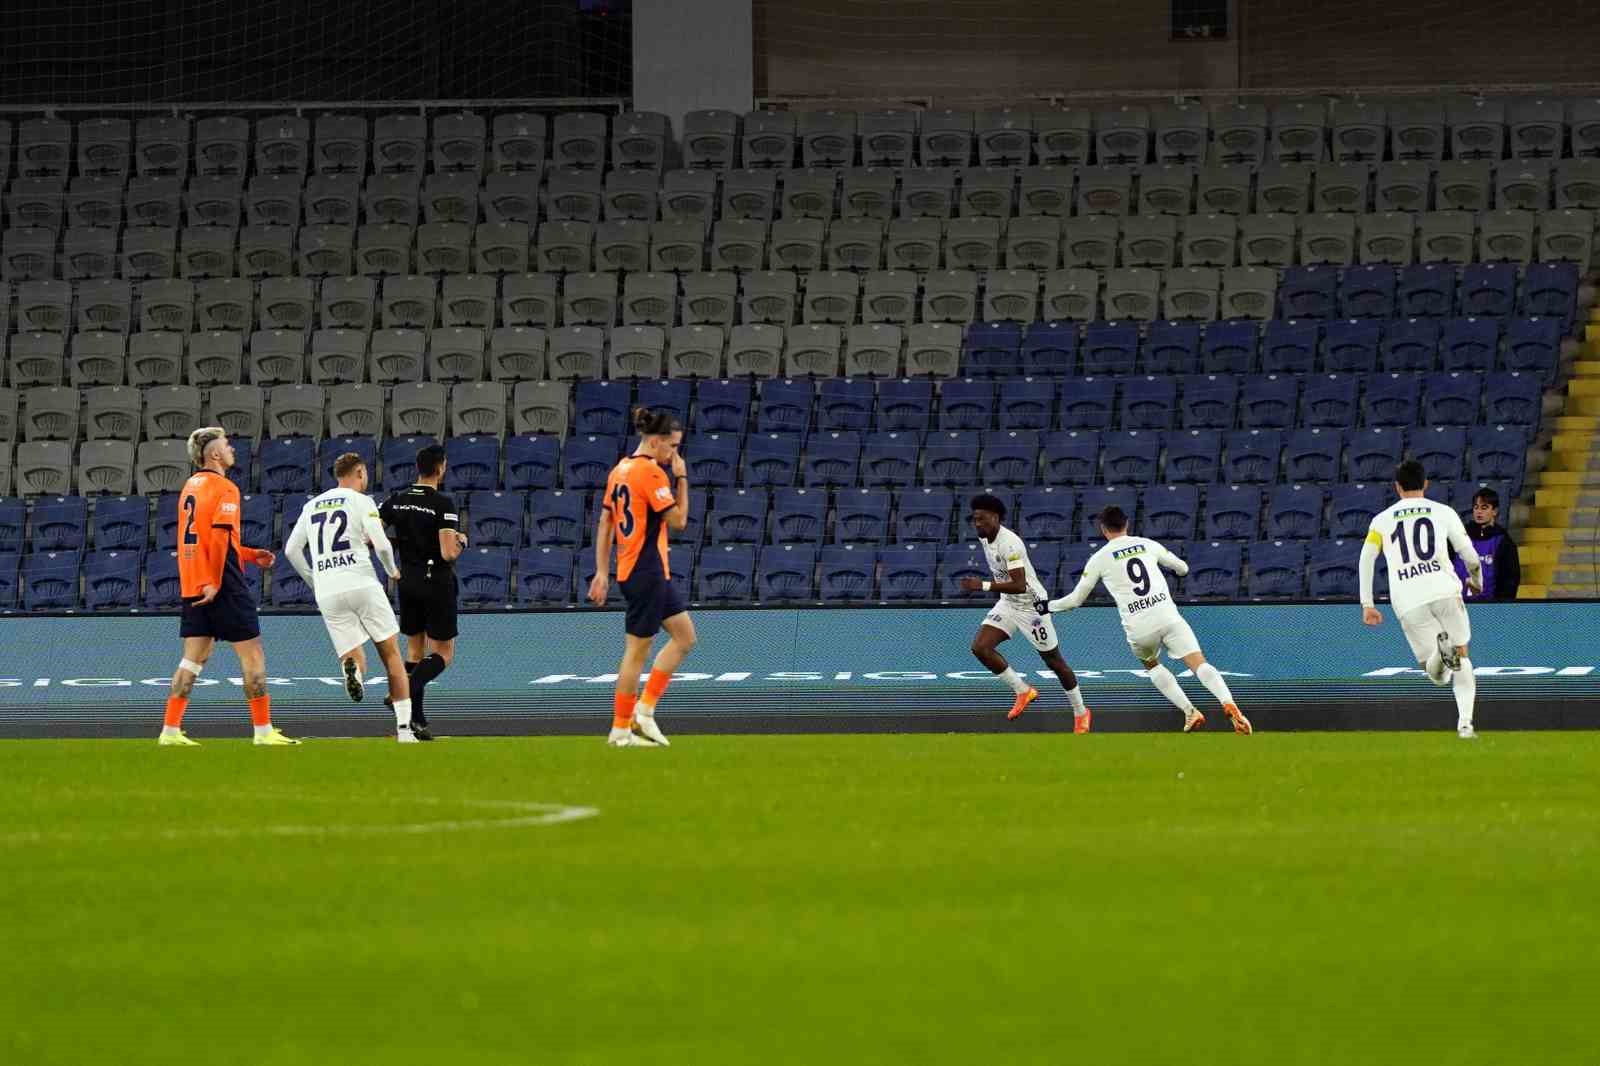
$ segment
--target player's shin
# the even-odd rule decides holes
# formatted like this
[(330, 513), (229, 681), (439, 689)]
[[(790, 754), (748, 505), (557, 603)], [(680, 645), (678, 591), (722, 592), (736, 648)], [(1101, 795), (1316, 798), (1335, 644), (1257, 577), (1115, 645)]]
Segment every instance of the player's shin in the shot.
[(1445, 665), (1442, 657), (1436, 649), (1422, 664), (1425, 674), (1432, 683), (1440, 688), (1451, 684), (1451, 674)]
[(1476, 688), (1475, 677), (1470, 659), (1463, 657), (1460, 661), (1460, 668), (1454, 672), (1452, 681), (1454, 698), (1458, 709), (1458, 731), (1470, 732), (1473, 728)]
[(1195, 671), (1195, 675), (1205, 688), (1225, 706), (1232, 706), (1235, 702), (1228, 685), (1216, 668), (1209, 663), (1202, 663)]
[(672, 678), (671, 672), (653, 667), (648, 677), (643, 694), (638, 700), (635, 706), (635, 714), (649, 717), (654, 715), (658, 703), (668, 687)]
[(1184, 693), (1179, 682), (1167, 667), (1159, 663), (1147, 671), (1145, 675), (1166, 698), (1178, 709), (1186, 714), (1193, 710), (1193, 706)]

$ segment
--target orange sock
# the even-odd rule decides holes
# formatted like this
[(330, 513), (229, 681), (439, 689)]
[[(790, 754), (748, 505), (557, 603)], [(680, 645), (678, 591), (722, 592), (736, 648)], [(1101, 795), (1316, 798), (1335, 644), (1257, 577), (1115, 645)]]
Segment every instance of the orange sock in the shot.
[(250, 714), (253, 725), (259, 727), (271, 725), (270, 708), (270, 695), (257, 696), (249, 699)]
[(164, 726), (170, 728), (180, 728), (188, 701), (188, 697), (169, 696), (166, 702), (164, 718)]
[(631, 728), (637, 697), (637, 693), (625, 693), (619, 690), (614, 693), (614, 708), (613, 729), (627, 729)]
[(643, 697), (643, 702), (653, 709), (666, 690), (671, 680), (672, 674), (656, 669), (652, 669), (648, 678)]

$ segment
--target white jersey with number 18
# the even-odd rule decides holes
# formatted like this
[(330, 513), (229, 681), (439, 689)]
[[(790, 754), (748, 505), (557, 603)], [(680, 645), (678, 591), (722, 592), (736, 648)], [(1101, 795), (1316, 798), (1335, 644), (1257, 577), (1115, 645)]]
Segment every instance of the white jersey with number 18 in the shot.
[(1397, 616), (1435, 600), (1461, 596), (1461, 583), (1452, 565), (1446, 548), (1447, 544), (1468, 562), (1469, 568), (1475, 567), (1477, 556), (1459, 515), (1448, 506), (1422, 497), (1400, 499), (1372, 519), (1365, 543), (1383, 555), (1388, 571), (1390, 601)]

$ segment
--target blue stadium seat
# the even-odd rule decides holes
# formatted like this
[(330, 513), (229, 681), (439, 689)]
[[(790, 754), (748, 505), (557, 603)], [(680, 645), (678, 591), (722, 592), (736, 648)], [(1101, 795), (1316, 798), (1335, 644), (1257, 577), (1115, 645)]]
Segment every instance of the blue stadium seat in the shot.
[(986, 597), (992, 600), (992, 594), (965, 591), (959, 586), (963, 577), (974, 577), (980, 580), (991, 580), (992, 576), (983, 547), (976, 540), (945, 545), (938, 551), (938, 568), (939, 572), (938, 593), (941, 598), (947, 600), (967, 600)]
[(682, 589), (687, 595), (695, 589), (695, 582), (698, 572), (698, 562), (699, 552), (685, 546), (674, 546), (669, 548), (668, 568), (671, 581)]
[(384, 438), (380, 448), (380, 458), (382, 469), (381, 483), (387, 491), (392, 492), (414, 483), (416, 479), (416, 455), (422, 448), (438, 443), (434, 438), (426, 436)]
[(1448, 487), (1448, 502), (1452, 509), (1463, 515), (1465, 521), (1471, 520), (1465, 517), (1471, 511), (1473, 498), (1482, 487), (1495, 491), (1501, 502), (1502, 510), (1506, 505), (1506, 501), (1513, 498), (1511, 483), (1488, 480), (1469, 479), (1454, 483)]
[(1377, 370), (1378, 354), (1382, 339), (1382, 329), (1377, 321), (1348, 319), (1329, 322), (1323, 334), (1321, 363), (1324, 370), (1333, 373), (1371, 373)]
[(990, 429), (993, 423), (997, 404), (995, 384), (991, 381), (963, 380), (952, 380), (944, 383), (940, 392), (938, 429), (950, 431)]
[(104, 497), (96, 501), (92, 521), (94, 544), (98, 550), (128, 550), (141, 551), (145, 548), (149, 534), (149, 498), (142, 496)]
[(1259, 598), (1298, 598), (1304, 595), (1306, 566), (1306, 545), (1301, 541), (1270, 540), (1251, 543), (1248, 547), (1249, 573), (1247, 595)]
[(1190, 546), (1186, 559), (1190, 567), (1188, 575), (1183, 579), (1184, 594), (1191, 599), (1235, 599), (1239, 597), (1243, 570), (1241, 545), (1237, 543), (1199, 542)]
[(567, 547), (526, 547), (516, 553), (516, 570), (515, 593), (516, 601), (521, 604), (547, 605), (572, 603), (576, 601), (573, 584), (574, 552)]
[(1479, 422), (1480, 402), (1485, 392), (1482, 382), (1484, 376), (1476, 373), (1429, 374), (1425, 379), (1423, 409), (1425, 421), (1431, 425), (1468, 426)]
[(1161, 441), (1158, 433), (1144, 431), (1111, 432), (1104, 437), (1102, 447), (1102, 460), (1106, 481), (1119, 484), (1148, 485), (1157, 481)]
[[(244, 495), (241, 499), (241, 541), (247, 546), (273, 548), (282, 541), (274, 536), (274, 523), (277, 508), (275, 498), (267, 494)], [(158, 532), (158, 548), (176, 549), (176, 507), (175, 503), (171, 510), (173, 514), (173, 541), (166, 545), (159, 543), (161, 536)], [(283, 541), (287, 539), (291, 527), (284, 529)], [(158, 519), (163, 516), (158, 503)]]
[(1029, 556), (1040, 582), (1051, 595), (1055, 595), (1060, 561), (1061, 545), (1054, 541), (1041, 541), (1029, 539), (1025, 543)]
[(854, 544), (839, 544), (824, 547), (819, 554), (819, 598), (824, 602), (864, 601), (873, 597), (876, 566), (876, 550), (870, 547)]
[(507, 437), (504, 445), (505, 483), (509, 490), (528, 491), (553, 488), (558, 480), (557, 476), (560, 469), (560, 441), (554, 436), (517, 435)]
[[(704, 538), (704, 532), (708, 509), (708, 493), (701, 489), (691, 489), (689, 495), (689, 512), (684, 528), (677, 531), (669, 531), (669, 541), (673, 548), (693, 549), (699, 546)], [(590, 519), (584, 526), (585, 539), (587, 543), (593, 543), (593, 534), (598, 518), (598, 514), (591, 514)]]
[(751, 545), (730, 545), (711, 546), (703, 550), (698, 559), (695, 583), (696, 599), (707, 602), (737, 602), (750, 600), (753, 592), (753, 575), (755, 564), (755, 550)]
[(1505, 348), (1499, 368), (1508, 371), (1527, 373), (1538, 377), (1546, 386), (1554, 382), (1562, 338), (1562, 325), (1554, 318), (1527, 317), (1511, 319), (1507, 324)]
[(1240, 420), (1244, 428), (1263, 429), (1286, 429), (1295, 425), (1298, 391), (1297, 380), (1290, 376), (1266, 375), (1246, 379), (1240, 402)]
[[(20, 554), (26, 529), (27, 511), (25, 501), (15, 498), (0, 499), (0, 552), (9, 555)], [(176, 524), (176, 497), (173, 493), (172, 502), (173, 524)]]
[(1435, 426), (1413, 429), (1409, 435), (1409, 455), (1423, 464), (1427, 478), (1431, 481), (1452, 481), (1463, 476), (1464, 459), (1467, 449), (1467, 431), (1460, 428)]
[(1556, 318), (1564, 324), (1571, 322), (1575, 312), (1580, 271), (1574, 263), (1533, 263), (1524, 270), (1522, 296), (1518, 309), (1522, 314)]
[(1074, 540), (1079, 538), (1079, 528), (1074, 522), (1076, 511), (1076, 495), (1070, 488), (1042, 487), (1026, 490), (1021, 494), (1017, 528), (1020, 534), (1031, 540)]
[(22, 600), (24, 609), (29, 611), (66, 610), (79, 608), (79, 582), (80, 554), (75, 551), (34, 552), (24, 558), (21, 569)]
[(969, 377), (989, 379), (1019, 375), (1022, 371), (1020, 350), (1022, 342), (1023, 327), (1020, 323), (1005, 321), (972, 322), (967, 326), (962, 345), (962, 373)]
[(1078, 324), (1074, 322), (1051, 322), (1034, 322), (1028, 326), (1023, 338), (1020, 356), (1022, 374), (1041, 377), (1062, 377), (1078, 373), (1077, 362), (1080, 341)]
[(370, 437), (336, 437), (322, 440), (317, 448), (316, 470), (318, 475), (318, 484), (322, 489), (333, 488), (337, 481), (332, 472), (335, 461), (343, 454), (354, 453), (361, 457), (367, 468), (370, 488), (376, 484), (379, 471), (377, 463), (377, 441)]
[(981, 438), (978, 432), (936, 432), (928, 435), (923, 451), (923, 481), (931, 485), (952, 485), (969, 483), (976, 480)]
[(827, 527), (828, 493), (824, 490), (799, 488), (777, 489), (773, 498), (773, 511), (770, 525), (772, 541), (776, 544), (788, 544), (792, 543), (819, 544), (824, 538)]
[(1042, 439), (1043, 480), (1051, 484), (1086, 485), (1096, 480), (1099, 469), (1102, 435), (1098, 430), (1072, 430), (1047, 433)]
[(1180, 380), (1182, 398), (1180, 407), (1182, 426), (1187, 429), (1229, 429), (1235, 424), (1237, 416), (1239, 385), (1238, 379), (1230, 375), (1196, 375), (1184, 375)]
[(951, 519), (956, 503), (954, 493), (948, 490), (923, 488), (925, 489), (908, 489), (896, 495), (895, 540), (902, 542), (946, 542), (950, 537)]
[(1080, 351), (1081, 371), (1086, 376), (1118, 377), (1132, 375), (1135, 370), (1140, 339), (1138, 324), (1133, 322), (1091, 322), (1086, 326)]
[(710, 544), (760, 544), (765, 540), (766, 514), (770, 499), (766, 489), (740, 489), (719, 492), (706, 521)]
[(1323, 526), (1323, 515), (1326, 499), (1323, 489), (1314, 485), (1296, 485), (1281, 486), (1273, 490), (1266, 508), (1265, 530), (1267, 538), (1289, 540), (1309, 540), (1320, 536)]
[(580, 381), (575, 388), (575, 401), (573, 433), (590, 436), (625, 436), (631, 433), (631, 384), (624, 381)]
[(1356, 400), (1361, 385), (1353, 375), (1318, 375), (1306, 381), (1305, 411), (1301, 418), (1301, 426), (1354, 426), (1358, 409)]
[(464, 550), (454, 564), (460, 591), (460, 603), (472, 605), (502, 605), (510, 600), (510, 569), (511, 553), (503, 549), (473, 546)]
[(757, 433), (805, 433), (810, 427), (811, 411), (815, 398), (815, 388), (811, 380), (770, 379), (761, 383), (757, 409)]
[(814, 581), (818, 552), (815, 546), (808, 544), (769, 545), (760, 550), (756, 567), (758, 599), (768, 602), (796, 601), (813, 599)]
[[(181, 591), (176, 550), (169, 549), (163, 550), (158, 549), (147, 553), (144, 560), (145, 572), (144, 593), (142, 602), (144, 607), (151, 610), (167, 610), (177, 608), (181, 601)], [(11, 605), (0, 603), (0, 607)]]
[(861, 469), (863, 484), (867, 486), (903, 486), (915, 483), (919, 464), (923, 435), (921, 431), (880, 431), (867, 434), (863, 444)]
[(529, 522), (527, 528), (527, 542), (529, 546), (578, 547), (584, 543), (586, 533), (584, 492), (545, 489), (532, 492), (528, 497)]
[(1171, 428), (1177, 406), (1177, 383), (1172, 378), (1141, 377), (1124, 380), (1121, 407), (1121, 425), (1126, 430), (1158, 430)]
[(696, 433), (723, 433), (742, 434), (747, 426), (752, 404), (752, 392), (749, 382), (726, 380), (715, 381), (707, 380), (699, 383), (696, 394), (696, 406), (692, 425)]
[[(1105, 542), (1097, 538), (1079, 543), (1067, 543), (1062, 545), (1055, 587), (1064, 591), (1070, 591), (1081, 577), (1087, 561)], [(1101, 584), (1091, 592), (1090, 602), (1108, 603), (1109, 598)], [(1099, 534), (1091, 515), (1084, 519), (1083, 524), (1091, 530), (1090, 536), (1098, 538)]]
[(1170, 483), (1207, 484), (1217, 481), (1221, 455), (1222, 435), (1214, 430), (1189, 430), (1167, 434), (1165, 476)]
[(1515, 373), (1497, 373), (1486, 376), (1483, 389), (1487, 412), (1486, 423), (1530, 426), (1537, 425), (1541, 413), (1542, 397), (1542, 386), (1536, 375)]
[(1307, 568), (1309, 592), (1312, 597), (1322, 599), (1354, 599), (1359, 591), (1359, 555), (1361, 544), (1359, 537), (1365, 534), (1365, 526), (1352, 540), (1335, 539), (1316, 542), (1311, 546)]
[(1039, 434), (1034, 431), (998, 431), (982, 434), (979, 476), (985, 483), (993, 485), (1032, 485), (1038, 480), (1039, 448)]
[(1471, 478), (1475, 481), (1511, 481), (1520, 487), (1526, 466), (1528, 435), (1524, 428), (1513, 426), (1486, 426), (1469, 430), (1469, 451), (1471, 466)]
[(861, 450), (861, 435), (857, 430), (813, 434), (801, 456), (802, 483), (807, 486), (821, 487), (832, 486), (853, 486), (858, 481)]
[[(20, 573), (21, 556), (13, 552), (0, 553), (0, 610), (11, 610), (17, 607), (21, 588)], [(176, 578), (176, 558), (173, 562), (174, 581)]]
[(1338, 314), (1346, 318), (1386, 319), (1394, 316), (1397, 299), (1397, 275), (1394, 267), (1386, 265), (1368, 265), (1346, 268), (1338, 284)]
[[(1420, 398), (1420, 380), (1416, 374), (1385, 374), (1369, 376), (1366, 380), (1366, 424), (1370, 426), (1402, 427), (1417, 424)], [(1329, 426), (1346, 426), (1354, 424), (1354, 410), (1347, 413), (1330, 412), (1330, 418), (1316, 421), (1310, 424)]]
[(669, 411), (686, 427), (688, 426), (692, 407), (692, 385), (690, 381), (680, 380), (649, 380), (641, 382), (638, 387), (637, 404), (655, 411)]
[(315, 441), (305, 437), (264, 439), (260, 451), (260, 484), (262, 492), (274, 494), (309, 492), (314, 488)]
[(1440, 366), (1442, 370), (1458, 372), (1471, 371), (1488, 371), (1494, 368), (1499, 347), (1499, 323), (1497, 319), (1475, 318), (1451, 318), (1444, 323), (1441, 341)]
[(1195, 534), (1199, 508), (1199, 492), (1192, 485), (1165, 485), (1146, 489), (1142, 492), (1143, 534), (1159, 540), (1187, 540)]
[(1392, 481), (1395, 468), (1404, 456), (1405, 431), (1395, 427), (1371, 427), (1352, 431), (1349, 437), (1346, 454), (1347, 471), (1350, 481), (1367, 481), (1386, 484)]
[[(620, 438), (606, 436), (574, 436), (567, 439), (562, 456), (563, 485), (568, 489), (600, 489), (604, 486), (611, 470), (620, 459), (623, 444)], [(704, 478), (695, 477), (691, 480), (703, 485), (709, 484)]]
[(1313, 371), (1320, 332), (1317, 322), (1300, 319), (1272, 320), (1267, 323), (1262, 341), (1262, 370), (1269, 374), (1305, 374)]
[(739, 437), (735, 434), (708, 433), (694, 435), (686, 440), (684, 454), (691, 483), (704, 488), (716, 488), (734, 485), (737, 480), (741, 462), (741, 446)]
[(1007, 380), (1000, 384), (998, 405), (999, 425), (1002, 430), (1048, 430), (1051, 425), (1056, 388), (1054, 382), (1033, 378)]
[(1380, 349), (1382, 369), (1387, 372), (1402, 372), (1431, 371), (1437, 366), (1440, 341), (1440, 328), (1438, 320), (1426, 318), (1393, 319), (1386, 324)]
[(311, 499), (311, 495), (306, 493), (296, 493), (277, 497), (263, 497), (272, 500), (276, 500), (279, 518), (279, 527), (282, 532), (282, 539), (286, 541), (306, 503)]
[(1403, 317), (1439, 317), (1451, 314), (1455, 304), (1455, 268), (1447, 264), (1410, 265), (1402, 270), (1398, 288), (1398, 314)]
[(1245, 485), (1217, 486), (1210, 487), (1207, 493), (1203, 536), (1209, 540), (1250, 540), (1257, 536), (1263, 506), (1262, 493), (1259, 487)]
[[(1283, 434), (1276, 430), (1241, 430), (1229, 433), (1224, 437), (1225, 456), (1222, 467), (1221, 480), (1231, 484), (1258, 484), (1275, 482), (1283, 453)], [(1169, 456), (1169, 477), (1172, 464)]]
[(744, 452), (744, 483), (749, 486), (792, 486), (798, 474), (801, 439), (798, 433), (753, 434), (747, 441)]
[(70, 496), (66, 497), (43, 497), (36, 502), (33, 509), (31, 547), (34, 552), (79, 552), (85, 545), (88, 522), (88, 502), (84, 497)]
[(254, 491), (254, 440), (245, 436), (235, 436), (229, 439), (235, 453), (235, 464), (227, 472), (227, 477), (244, 493)]
[(137, 603), (140, 584), (139, 577), (140, 552), (136, 550), (93, 551), (85, 557), (84, 582), (86, 605), (93, 610), (133, 608)]
[(845, 490), (836, 494), (832, 540), (837, 543), (881, 544), (888, 538), (891, 497), (889, 491), (873, 489)]
[(878, 552), (880, 567), (880, 589), (882, 598), (887, 601), (904, 601), (927, 600), (934, 598), (937, 551), (932, 545), (905, 543), (880, 548)]
[(314, 590), (307, 584), (291, 566), (286, 565), (281, 569), (274, 568), (268, 594), (267, 602), (276, 607), (309, 607), (315, 604)]
[(1085, 378), (1066, 378), (1061, 384), (1059, 396), (1060, 424), (1062, 429), (1106, 429), (1110, 427), (1115, 410), (1115, 383), (1109, 379)]
[(1128, 515), (1131, 529), (1137, 533), (1140, 516), (1138, 491), (1132, 487), (1124, 485), (1107, 485), (1084, 489), (1080, 493), (1080, 528), (1084, 529), (1086, 537), (1099, 538), (1097, 517), (1107, 506), (1116, 505)]
[[(446, 492), (465, 492), (496, 489), (499, 485), (500, 453), (499, 440), (492, 435), (450, 437), (445, 443), (447, 465), (444, 484)], [(604, 484), (605, 474), (601, 474), (600, 484)]]
[(525, 496), (522, 492), (473, 491), (468, 498), (468, 543), (478, 546), (517, 547), (523, 542), (523, 514), (527, 505)]
[(1280, 314), (1283, 319), (1322, 319), (1334, 317), (1338, 312), (1337, 284), (1339, 269), (1329, 266), (1299, 266), (1283, 269), (1278, 289)]
[(1200, 365), (1201, 327), (1198, 323), (1173, 321), (1159, 321), (1150, 324), (1143, 348), (1143, 369), (1146, 374), (1167, 375), (1198, 373)]
[(1365, 536), (1372, 518), (1392, 502), (1394, 497), (1390, 482), (1393, 477), (1385, 479), (1383, 483), (1355, 483), (1336, 486), (1329, 496), (1328, 523), (1329, 535), (1335, 538), (1360, 538)]
[(1343, 431), (1326, 429), (1307, 429), (1291, 432), (1286, 439), (1284, 479), (1289, 482), (1330, 482), (1339, 479), (1344, 440)]
[(869, 379), (855, 379), (835, 378), (821, 381), (818, 390), (818, 425), (822, 431), (864, 431), (871, 428), (875, 399), (874, 383)]
[(1511, 315), (1514, 311), (1517, 282), (1516, 266), (1504, 263), (1467, 264), (1463, 269), (1458, 289), (1457, 310), (1460, 315), (1503, 317)]
[(924, 431), (929, 428), (933, 399), (932, 381), (902, 379), (881, 382), (878, 389), (876, 423), (879, 431)]
[(1206, 373), (1249, 374), (1257, 369), (1257, 354), (1260, 338), (1260, 329), (1257, 323), (1250, 321), (1225, 321), (1212, 323), (1206, 327), (1200, 347), (1200, 371)]

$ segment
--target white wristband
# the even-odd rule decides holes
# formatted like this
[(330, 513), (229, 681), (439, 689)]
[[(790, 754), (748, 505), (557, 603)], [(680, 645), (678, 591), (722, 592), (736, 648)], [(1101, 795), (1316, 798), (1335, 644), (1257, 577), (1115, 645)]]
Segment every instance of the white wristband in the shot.
[(992, 581), (985, 580), (982, 584), (982, 591), (987, 592), (992, 591)]

